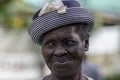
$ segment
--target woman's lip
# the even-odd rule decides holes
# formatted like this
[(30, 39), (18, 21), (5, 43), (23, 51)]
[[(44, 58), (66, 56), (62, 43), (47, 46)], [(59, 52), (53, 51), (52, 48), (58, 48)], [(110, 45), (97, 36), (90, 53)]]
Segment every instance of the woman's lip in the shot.
[(52, 63), (59, 64), (66, 64), (71, 61), (69, 58), (63, 57), (61, 58), (54, 58), (52, 61)]
[(60, 65), (64, 65), (68, 64), (68, 61), (64, 61), (66, 62), (54, 62), (54, 64)]
[(71, 61), (67, 61), (63, 62), (54, 62), (53, 65), (57, 67), (62, 67), (60, 68), (65, 67), (71, 66), (70, 65)]

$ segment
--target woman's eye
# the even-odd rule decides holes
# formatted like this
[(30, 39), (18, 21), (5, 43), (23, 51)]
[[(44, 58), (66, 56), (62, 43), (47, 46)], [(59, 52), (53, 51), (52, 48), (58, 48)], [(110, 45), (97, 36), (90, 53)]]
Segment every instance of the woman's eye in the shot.
[(55, 46), (55, 42), (51, 41), (51, 42), (46, 43), (47, 47), (54, 47)]
[(55, 43), (51, 42), (47, 44), (50, 46), (53, 46), (54, 44)]
[(64, 42), (64, 45), (68, 47), (74, 46), (76, 43), (76, 41), (72, 40), (68, 40)]

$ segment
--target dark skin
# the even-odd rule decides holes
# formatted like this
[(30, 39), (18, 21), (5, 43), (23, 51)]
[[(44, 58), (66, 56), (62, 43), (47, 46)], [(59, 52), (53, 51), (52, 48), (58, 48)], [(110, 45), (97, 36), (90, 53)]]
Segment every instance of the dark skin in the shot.
[(82, 76), (81, 71), (82, 61), (84, 56), (84, 52), (88, 49), (88, 40), (81, 40), (81, 38), (79, 34), (75, 32), (75, 25), (67, 25), (49, 32), (44, 35), (42, 45), (42, 53), (46, 62), (46, 63), (51, 71), (51, 74), (45, 79), (50, 80), (87, 80), (86, 78)]

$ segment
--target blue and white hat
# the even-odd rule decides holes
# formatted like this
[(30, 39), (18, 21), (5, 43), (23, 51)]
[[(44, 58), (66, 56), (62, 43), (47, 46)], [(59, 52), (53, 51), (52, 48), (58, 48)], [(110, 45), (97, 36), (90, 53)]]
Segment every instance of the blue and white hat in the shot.
[[(90, 12), (86, 9), (85, 8), (81, 8), (79, 3), (77, 1), (73, 0), (65, 0), (61, 1), (63, 4), (61, 8), (57, 8), (59, 7), (59, 4), (58, 6), (56, 2), (56, 5), (47, 4), (41, 9), (36, 12), (33, 17), (33, 21), (31, 23), (28, 28), (28, 31), (33, 41), (38, 44), (41, 45), (42, 41), (43, 35), (49, 31), (53, 30), (54, 29), (65, 25), (77, 23), (85, 23), (91, 28), (93, 27), (94, 23), (94, 18), (91, 12)], [(63, 8), (63, 13), (62, 11)], [(57, 0), (59, 1), (61, 0)]]

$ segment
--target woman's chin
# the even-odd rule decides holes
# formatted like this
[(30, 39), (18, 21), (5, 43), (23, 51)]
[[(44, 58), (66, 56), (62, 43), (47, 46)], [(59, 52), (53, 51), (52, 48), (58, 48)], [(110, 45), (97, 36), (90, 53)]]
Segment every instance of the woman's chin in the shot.
[(54, 73), (57, 77), (62, 78), (68, 77), (74, 74), (72, 72), (70, 69), (69, 71), (65, 71), (67, 72), (63, 71), (58, 72), (60, 71), (54, 71)]

